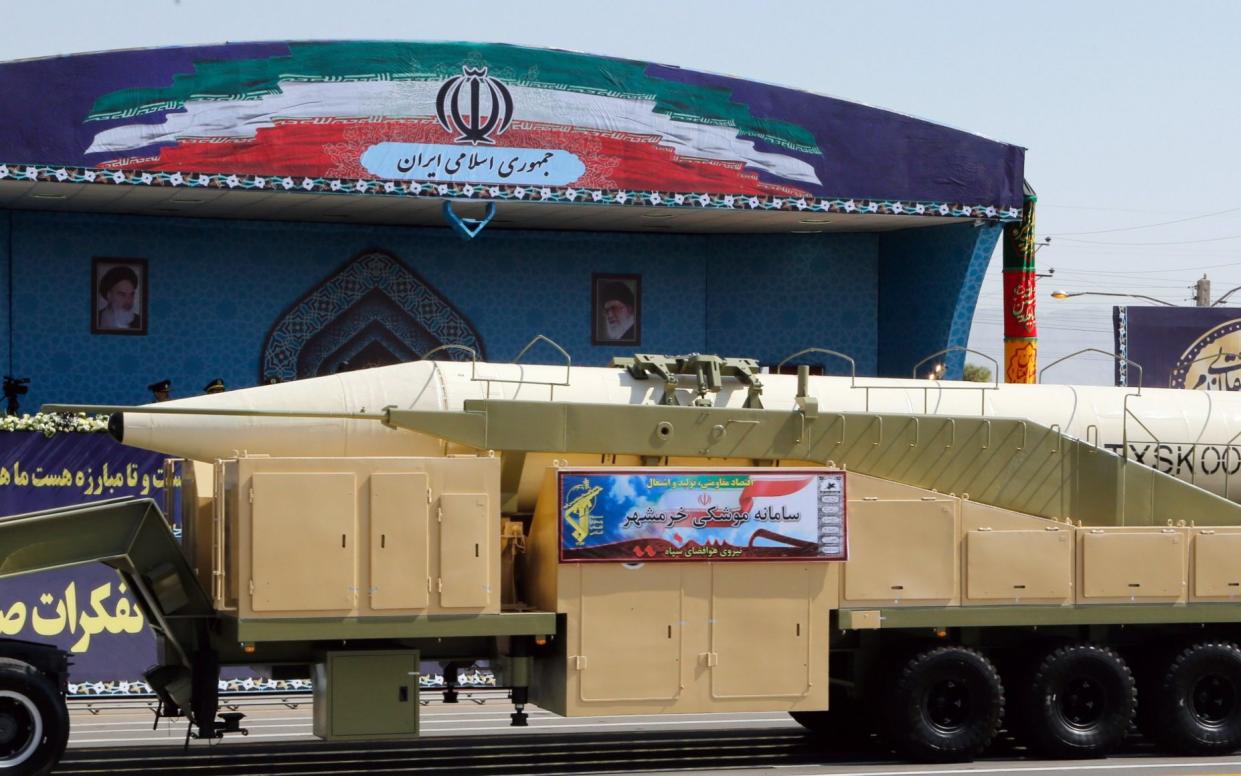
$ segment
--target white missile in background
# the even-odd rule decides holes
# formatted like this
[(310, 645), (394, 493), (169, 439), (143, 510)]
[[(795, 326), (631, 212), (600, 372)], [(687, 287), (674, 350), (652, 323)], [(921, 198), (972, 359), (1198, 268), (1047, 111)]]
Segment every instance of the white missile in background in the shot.
[[(128, 445), (206, 462), (243, 453), (279, 456), (441, 456), (451, 452), (443, 440), (406, 430), (392, 429), (375, 420), (386, 407), (435, 411), (461, 411), (466, 400), (485, 398), (623, 404), (654, 404), (663, 396), (664, 384), (658, 379), (637, 379), (624, 369), (468, 362), (420, 361), (147, 405), (155, 409), (202, 410), (218, 414), (153, 414), (125, 411), (114, 416), (110, 427), (114, 437)], [(869, 412), (1019, 418), (1050, 427), (1236, 500), (1241, 495), (1241, 396), (1223, 392), (1054, 385), (1006, 385), (882, 378), (809, 377), (809, 391), (824, 412)], [(797, 377), (789, 375), (762, 375), (762, 404), (766, 409), (796, 408)], [(713, 401), (716, 406), (741, 407), (747, 398), (747, 387), (727, 378)], [(329, 413), (337, 417), (266, 417), (245, 412)], [(689, 404), (695, 393), (686, 387), (680, 403)]]

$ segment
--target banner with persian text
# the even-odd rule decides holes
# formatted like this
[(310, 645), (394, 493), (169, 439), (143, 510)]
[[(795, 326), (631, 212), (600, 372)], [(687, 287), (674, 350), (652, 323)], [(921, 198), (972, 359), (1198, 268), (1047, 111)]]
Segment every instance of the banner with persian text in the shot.
[(1241, 391), (1241, 308), (1203, 307), (1123, 307), (1114, 307), (1114, 330), (1117, 356), (1116, 385), (1179, 388), (1202, 391)]
[(755, 470), (751, 469), (676, 471), (666, 469), (582, 471), (566, 469), (559, 473), (559, 506), (562, 561), (609, 561), (613, 562), (778, 560), (803, 561), (846, 560), (847, 554), (844, 472), (823, 470)]
[[(98, 563), (0, 580), (0, 636), (54, 644), (72, 654), (71, 682), (119, 688), (140, 679), (143, 671), (156, 661), (155, 644), (139, 606), (114, 571)], [(17, 431), (0, 434), (0, 515), (11, 515), (126, 496), (146, 496), (163, 503), (165, 489), (163, 455), (120, 445), (105, 433), (58, 433), (48, 438), (37, 432)]]

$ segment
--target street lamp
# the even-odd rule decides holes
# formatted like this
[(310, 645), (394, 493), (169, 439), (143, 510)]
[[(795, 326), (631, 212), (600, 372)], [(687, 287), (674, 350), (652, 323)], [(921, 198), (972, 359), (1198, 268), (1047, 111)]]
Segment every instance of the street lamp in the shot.
[(1237, 291), (1241, 290), (1241, 285), (1228, 291), (1219, 297), (1215, 302), (1210, 305), (1212, 307), (1220, 305), (1223, 302), (1232, 294)]
[[(1111, 292), (1073, 292), (1071, 293), (1060, 290), (1052, 292), (1051, 296), (1056, 299), (1062, 300), (1068, 298), (1089, 295), (1135, 298), (1148, 300), (1157, 304), (1174, 307), (1179, 306), (1169, 302), (1149, 296), (1138, 294), (1117, 293)], [(1233, 290), (1241, 290), (1241, 286), (1239, 288)]]

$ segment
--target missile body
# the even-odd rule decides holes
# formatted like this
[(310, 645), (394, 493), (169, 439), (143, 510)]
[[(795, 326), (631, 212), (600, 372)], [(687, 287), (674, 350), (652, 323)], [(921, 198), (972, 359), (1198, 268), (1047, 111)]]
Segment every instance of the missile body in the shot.
[[(1235, 500), (1241, 500), (1241, 397), (1230, 393), (1060, 385), (1006, 385), (874, 378), (810, 377), (809, 391), (824, 412), (881, 412), (1018, 418), (1049, 426)], [(461, 411), (466, 400), (483, 398), (625, 404), (657, 403), (665, 388), (660, 380), (637, 380), (623, 369), (610, 368), (420, 361), (161, 403), (160, 408), (358, 413), (377, 412), (388, 406), (429, 411)], [(243, 452), (276, 456), (439, 456), (451, 452), (443, 440), (403, 430), (394, 430), (372, 420), (174, 415), (127, 413), (113, 418), (113, 434), (125, 444), (207, 462)], [(763, 404), (767, 409), (795, 408), (797, 379), (790, 375), (763, 375)], [(728, 379), (714, 401), (717, 406), (741, 407), (746, 399), (746, 387)], [(689, 405), (694, 393), (686, 389), (680, 403)]]

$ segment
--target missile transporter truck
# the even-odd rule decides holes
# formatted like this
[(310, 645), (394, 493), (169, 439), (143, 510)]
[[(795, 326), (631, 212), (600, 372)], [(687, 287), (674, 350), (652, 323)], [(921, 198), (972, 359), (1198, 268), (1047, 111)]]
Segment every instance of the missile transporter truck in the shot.
[[(222, 666), (252, 666), (269, 677), (312, 679), (315, 734), (331, 741), (417, 737), (421, 663), (439, 661), (451, 696), (459, 669), (484, 660), (511, 695), (514, 725), (526, 723), (526, 703), (566, 716), (785, 711), (823, 743), (875, 738), (913, 761), (969, 760), (987, 749), (1002, 727), (1040, 757), (1098, 757), (1116, 748), (1133, 723), (1164, 750), (1211, 755), (1241, 748), (1241, 506), (1233, 500), (1241, 401), (1176, 391), (993, 385), (764, 374), (748, 359), (638, 355), (602, 368), (427, 360), (134, 408), (108, 408), (116, 439), (181, 459), (180, 542), (160, 504), (124, 498), (0, 519), (0, 577), (97, 561), (117, 569), (156, 634), (160, 662), (145, 674), (166, 716), (185, 716), (197, 737), (214, 738), (244, 729), (240, 713), (221, 713), (216, 683)], [(0, 642), (0, 772), (33, 773), (54, 765), (67, 739), (64, 655), (49, 647)], [(1180, 450), (1198, 466), (1168, 472), (1138, 450)]]

